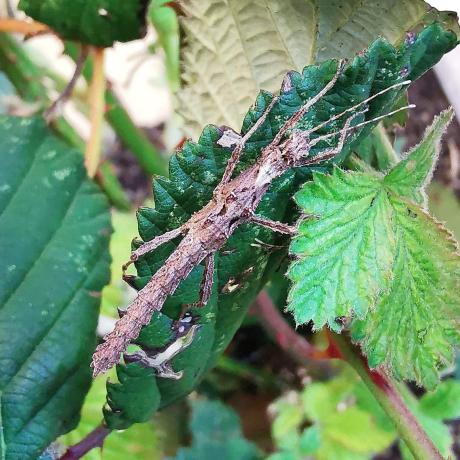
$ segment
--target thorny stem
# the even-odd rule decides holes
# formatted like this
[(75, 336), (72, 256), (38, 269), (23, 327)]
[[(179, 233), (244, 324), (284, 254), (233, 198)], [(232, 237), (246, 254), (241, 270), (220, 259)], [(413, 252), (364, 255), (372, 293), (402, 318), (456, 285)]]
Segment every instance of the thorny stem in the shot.
[(83, 457), (87, 453), (91, 450), (96, 447), (102, 447), (105, 439), (112, 431), (102, 424), (97, 427), (78, 443), (74, 445), (69, 447), (65, 453), (60, 458), (60, 460), (77, 460)]
[(39, 22), (33, 21), (26, 21), (17, 19), (9, 18), (0, 18), (0, 32), (17, 33), (29, 36), (46, 33), (52, 33), (51, 29), (49, 29), (46, 25)]
[(85, 164), (89, 177), (93, 178), (99, 165), (101, 149), (102, 132), (105, 108), (105, 92), (104, 57), (104, 48), (94, 48), (94, 68), (90, 90), (90, 120), (91, 130), (90, 135), (85, 152)]
[(442, 460), (443, 458), (433, 442), (421, 426), (419, 422), (409, 409), (403, 399), (395, 384), (390, 377), (381, 371), (377, 372), (370, 369), (360, 352), (343, 335), (331, 334), (332, 341), (336, 344), (342, 355), (342, 358), (350, 364), (359, 375), (370, 391), (392, 421), (400, 436), (405, 442), (412, 453), (417, 460)]

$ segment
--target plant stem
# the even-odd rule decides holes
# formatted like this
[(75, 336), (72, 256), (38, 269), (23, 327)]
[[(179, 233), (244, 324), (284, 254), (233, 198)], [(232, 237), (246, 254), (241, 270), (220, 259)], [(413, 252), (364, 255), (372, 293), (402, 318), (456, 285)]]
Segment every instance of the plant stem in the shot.
[[(166, 160), (145, 135), (134, 123), (116, 96), (110, 88), (110, 83), (108, 83), (105, 96), (106, 106), (105, 117), (122, 142), (132, 153), (136, 158), (141, 167), (149, 174), (167, 175), (167, 164)], [(74, 43), (65, 42), (65, 52), (74, 60), (78, 59), (78, 48)], [(89, 58), (83, 70), (83, 75), (87, 81), (91, 81), (93, 72), (93, 64)]]
[(376, 142), (378, 143), (380, 148), (378, 149), (380, 153), (379, 158), (379, 162), (378, 166), (381, 171), (384, 171), (397, 164), (400, 160), (399, 156), (395, 151), (391, 143), (385, 128), (382, 122), (378, 124), (373, 133), (375, 137)]
[(48, 28), (48, 26), (39, 22), (33, 21), (26, 21), (17, 19), (9, 18), (0, 18), (0, 32), (18, 33), (30, 36), (33, 35), (45, 33), (52, 33), (52, 30)]
[(251, 308), (251, 313), (257, 316), (261, 324), (266, 331), (275, 341), (280, 348), (295, 361), (302, 366), (307, 368), (310, 375), (319, 377), (330, 376), (334, 371), (329, 359), (337, 357), (336, 353), (330, 348), (323, 351), (318, 349), (312, 345), (302, 336), (295, 331), (286, 321), (266, 291), (263, 290), (258, 296), (255, 303)]
[(105, 425), (102, 424), (97, 427), (78, 443), (68, 448), (64, 455), (60, 457), (60, 460), (77, 460), (83, 457), (87, 453), (91, 450), (96, 447), (102, 447), (105, 439), (111, 432)]
[(409, 409), (404, 401), (395, 384), (389, 377), (382, 372), (370, 370), (359, 350), (351, 344), (349, 340), (342, 335), (331, 334), (332, 340), (334, 341), (341, 353), (343, 358), (353, 367), (394, 424), (400, 436), (405, 442), (412, 453), (417, 460), (442, 460), (443, 458), (431, 439), (423, 429), (416, 418)]
[(279, 389), (280, 383), (278, 379), (272, 374), (263, 370), (249, 365), (236, 360), (224, 355), (223, 355), (218, 358), (216, 366), (217, 369), (223, 372), (254, 383), (255, 384), (260, 387)]
[[(46, 107), (50, 102), (47, 96), (47, 90), (41, 81), (43, 74), (40, 68), (31, 60), (28, 54), (21, 45), (19, 45), (15, 39), (7, 34), (0, 33), (0, 67), (13, 85), (18, 93), (24, 100), (29, 101), (38, 102), (42, 108)], [(116, 177), (111, 170), (110, 165), (104, 163), (100, 168), (97, 177), (99, 183), (113, 205), (122, 210), (130, 209), (131, 205), (121, 185)], [(83, 141), (66, 119), (61, 116), (54, 119), (50, 124), (56, 132), (71, 145), (78, 148), (80, 151), (84, 151), (85, 145)]]
[(104, 70), (104, 48), (94, 48), (94, 69), (90, 89), (90, 120), (91, 130), (90, 135), (85, 152), (85, 164), (89, 177), (93, 178), (98, 168), (101, 154), (102, 134), (105, 106), (105, 86), (106, 86)]

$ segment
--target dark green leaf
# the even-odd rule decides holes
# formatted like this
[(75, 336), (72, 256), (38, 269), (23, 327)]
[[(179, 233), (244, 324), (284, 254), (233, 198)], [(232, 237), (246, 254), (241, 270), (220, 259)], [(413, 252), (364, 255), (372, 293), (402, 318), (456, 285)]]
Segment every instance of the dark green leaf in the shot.
[(48, 25), (64, 39), (75, 40), (83, 43), (101, 47), (111, 47), (115, 41), (125, 42), (138, 39), (144, 36), (146, 31), (146, 12), (149, 0), (21, 0), (19, 6), (26, 14), (38, 21)]
[[(156, 384), (161, 394), (160, 408), (165, 406), (191, 392), (205, 371), (214, 364), (216, 358), (226, 347), (243, 320), (249, 306), (266, 280), (277, 267), (286, 253), (283, 249), (274, 252), (273, 244), (285, 244), (283, 240), (270, 231), (256, 226), (244, 225), (237, 230), (217, 257), (213, 297), (206, 308), (193, 310), (201, 326), (197, 337), (189, 347), (172, 361), (173, 369), (185, 371), (183, 378), (176, 381), (157, 377)], [(346, 70), (335, 88), (306, 115), (305, 123), (312, 124), (328, 119), (331, 112), (340, 112), (382, 89), (406, 77), (407, 68), (411, 79), (418, 77), (456, 44), (456, 35), (434, 24), (422, 32), (416, 39), (408, 41), (398, 50), (383, 40), (375, 41), (367, 51), (360, 54)], [(214, 126), (207, 126), (197, 143), (189, 141), (170, 159), (170, 179), (157, 179), (154, 184), (155, 209), (141, 208), (138, 213), (139, 233), (145, 242), (168, 230), (176, 228), (207, 203), (220, 179), (231, 152), (216, 144), (223, 132)], [(280, 99), (265, 122), (252, 138), (243, 154), (240, 169), (253, 163), (263, 147), (269, 144), (285, 119), (292, 114), (310, 97), (318, 92), (334, 75), (337, 63), (329, 61), (321, 65), (306, 67), (302, 74), (294, 72), (290, 74), (292, 88), (282, 92)], [(307, 171), (291, 171), (274, 183), (257, 210), (259, 214), (278, 220), (293, 221), (297, 216), (290, 199)], [(146, 330), (155, 338), (168, 321), (157, 323), (159, 317), (177, 318), (185, 304), (197, 301), (202, 267), (198, 267), (168, 300), (160, 316), (155, 316)], [(132, 282), (137, 289), (142, 288), (167, 258), (176, 245), (172, 241), (135, 263), (139, 275)], [(242, 132), (246, 132), (260, 116), (274, 95), (262, 91), (244, 120)], [(377, 116), (388, 111), (401, 92), (395, 91), (370, 102), (367, 117)], [(337, 161), (341, 161), (372, 127), (368, 127), (350, 140)], [(151, 370), (143, 369), (145, 377), (138, 389), (140, 394), (148, 394), (150, 386), (154, 385)], [(138, 342), (146, 346), (160, 346), (149, 342), (145, 331)], [(342, 121), (327, 127), (324, 132), (338, 129), (343, 125)], [(131, 422), (140, 421), (130, 412)], [(112, 396), (112, 405), (117, 403)], [(120, 412), (116, 417), (124, 417)]]
[(240, 422), (237, 415), (234, 411), (218, 401), (195, 401), (192, 405), (192, 419), (190, 425), (193, 439), (191, 448), (180, 448), (173, 460), (212, 460), (216, 459), (225, 460), (255, 460), (261, 458), (260, 453), (255, 445), (243, 438)]
[(51, 135), (42, 120), (0, 116), (0, 250), (2, 262), (0, 268), (0, 359), (2, 371), (0, 377), (0, 407), (2, 416), (0, 434), (0, 458), (8, 460), (35, 459), (57, 436), (70, 430), (78, 423), (79, 411), (90, 383), (89, 361), (94, 347), (100, 292), (108, 279), (109, 271), (108, 241), (110, 233), (110, 220), (107, 201), (94, 184), (87, 180), (80, 153), (70, 149)]

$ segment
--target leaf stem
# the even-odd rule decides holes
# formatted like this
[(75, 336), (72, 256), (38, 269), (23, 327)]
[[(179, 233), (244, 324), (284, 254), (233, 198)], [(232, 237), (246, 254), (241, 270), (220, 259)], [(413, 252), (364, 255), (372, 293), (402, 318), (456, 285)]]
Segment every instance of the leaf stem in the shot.
[(295, 331), (287, 322), (271, 299), (267, 292), (263, 289), (258, 296), (255, 303), (251, 308), (251, 313), (258, 317), (261, 324), (266, 331), (275, 341), (279, 347), (297, 363), (308, 368), (311, 375), (322, 376), (331, 375), (333, 371), (329, 360), (338, 356), (330, 347), (323, 351), (310, 344), (306, 339)]
[(376, 141), (380, 144), (381, 149), (380, 152), (382, 153), (379, 157), (379, 169), (383, 171), (387, 170), (398, 163), (400, 159), (398, 155), (394, 149), (391, 143), (385, 128), (382, 122), (377, 125), (374, 131)]
[(407, 406), (392, 379), (381, 371), (377, 372), (369, 368), (359, 350), (351, 344), (349, 340), (342, 335), (331, 334), (331, 339), (336, 344), (342, 355), (343, 359), (353, 367), (394, 424), (400, 436), (405, 442), (412, 453), (417, 460), (442, 460), (443, 458), (431, 439), (423, 429), (418, 421)]
[[(105, 96), (106, 102), (106, 106), (105, 117), (122, 142), (136, 158), (143, 170), (149, 174), (167, 175), (167, 162), (161, 153), (150, 141), (147, 137), (135, 124), (119, 100), (110, 87), (110, 82), (108, 82)], [(78, 59), (78, 48), (75, 43), (65, 42), (65, 53), (74, 60)], [(91, 59), (88, 59), (83, 70), (83, 76), (88, 81), (92, 81), (93, 68), (94, 64)]]
[(52, 30), (47, 26), (39, 22), (33, 21), (27, 21), (11, 18), (0, 18), (0, 32), (18, 33), (30, 36), (39, 34), (48, 33), (52, 33)]
[(90, 135), (85, 152), (85, 164), (89, 177), (93, 178), (98, 168), (101, 154), (102, 132), (105, 108), (105, 90), (106, 84), (104, 70), (104, 48), (94, 48), (93, 56), (94, 54), (94, 67), (90, 89), (90, 120), (91, 130)]
[(112, 431), (103, 424), (101, 424), (92, 431), (79, 442), (74, 445), (69, 447), (64, 454), (60, 458), (60, 460), (77, 460), (83, 457), (87, 453), (91, 450), (96, 447), (102, 447), (105, 439)]
[[(21, 45), (11, 36), (5, 33), (0, 33), (0, 67), (13, 85), (20, 96), (27, 101), (32, 101), (38, 103), (41, 107), (45, 107), (49, 102), (46, 89), (42, 82), (42, 73), (40, 67), (35, 64)], [(124, 210), (130, 209), (131, 205), (120, 183), (111, 170), (111, 166), (105, 162), (100, 168), (97, 175), (98, 182), (113, 205), (119, 209)], [(51, 123), (52, 128), (69, 144), (84, 152), (85, 143), (63, 116), (58, 116)]]

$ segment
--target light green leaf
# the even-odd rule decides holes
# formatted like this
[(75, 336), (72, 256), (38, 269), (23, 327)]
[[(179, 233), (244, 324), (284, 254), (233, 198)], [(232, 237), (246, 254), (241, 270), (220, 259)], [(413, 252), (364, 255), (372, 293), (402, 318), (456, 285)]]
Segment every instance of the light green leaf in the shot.
[(460, 383), (455, 380), (451, 379), (441, 383), (434, 391), (425, 393), (420, 400), (420, 411), (434, 419), (443, 420), (455, 419), (460, 417)]
[(459, 342), (458, 324), (460, 311), (460, 260), (455, 242), (448, 231), (430, 217), (424, 209), (410, 200), (422, 201), (426, 181), (431, 173), (441, 134), (452, 116), (452, 111), (446, 111), (428, 128), (425, 140), (385, 176), (370, 173), (334, 171), (332, 175), (315, 174), (313, 183), (308, 183), (295, 197), (303, 212), (317, 214), (319, 218), (306, 220), (300, 225), (299, 234), (291, 244), (291, 253), (300, 258), (290, 266), (288, 275), (294, 283), (289, 295), (288, 309), (293, 312), (298, 324), (313, 321), (315, 330), (327, 324), (334, 330), (340, 330), (346, 319), (353, 318), (352, 331), (354, 339), (361, 342), (371, 367), (386, 365), (397, 378), (411, 379), (428, 387), (434, 386), (438, 380), (438, 369), (452, 359), (452, 345)]
[(71, 149), (53, 136), (42, 119), (36, 118), (28, 119), (0, 116), (0, 281), (0, 458), (6, 460), (23, 460), (36, 459), (45, 448), (60, 435), (72, 429), (78, 422), (80, 408), (91, 381), (89, 364), (96, 340), (95, 334), (101, 291), (108, 279), (109, 271), (108, 241), (110, 234), (110, 218), (107, 201), (96, 185), (87, 179), (81, 153)]
[[(444, 18), (422, 0), (388, 0), (384, 2), (375, 0), (265, 0), (254, 2), (246, 0), (191, 0), (181, 4), (185, 11), (182, 22), (186, 45), (181, 49), (183, 66), (183, 88), (178, 95), (178, 106), (184, 119), (186, 132), (196, 138), (204, 125), (211, 123), (226, 125), (239, 130), (241, 119), (259, 89), (276, 91), (287, 71), (294, 70), (301, 71), (306, 64), (312, 64), (332, 58), (351, 58), (378, 37), (383, 37), (393, 44), (398, 44), (404, 40), (406, 32)], [(448, 27), (458, 31), (458, 25), (454, 18), (445, 17)]]
[(372, 418), (372, 415), (361, 410), (356, 407), (349, 407), (342, 411), (338, 411), (330, 416), (323, 422), (322, 427), (323, 443), (326, 444), (325, 449), (327, 449), (327, 444), (331, 444), (341, 449), (350, 451), (357, 454), (368, 455), (382, 451), (390, 445), (394, 438), (393, 434), (378, 428)]

